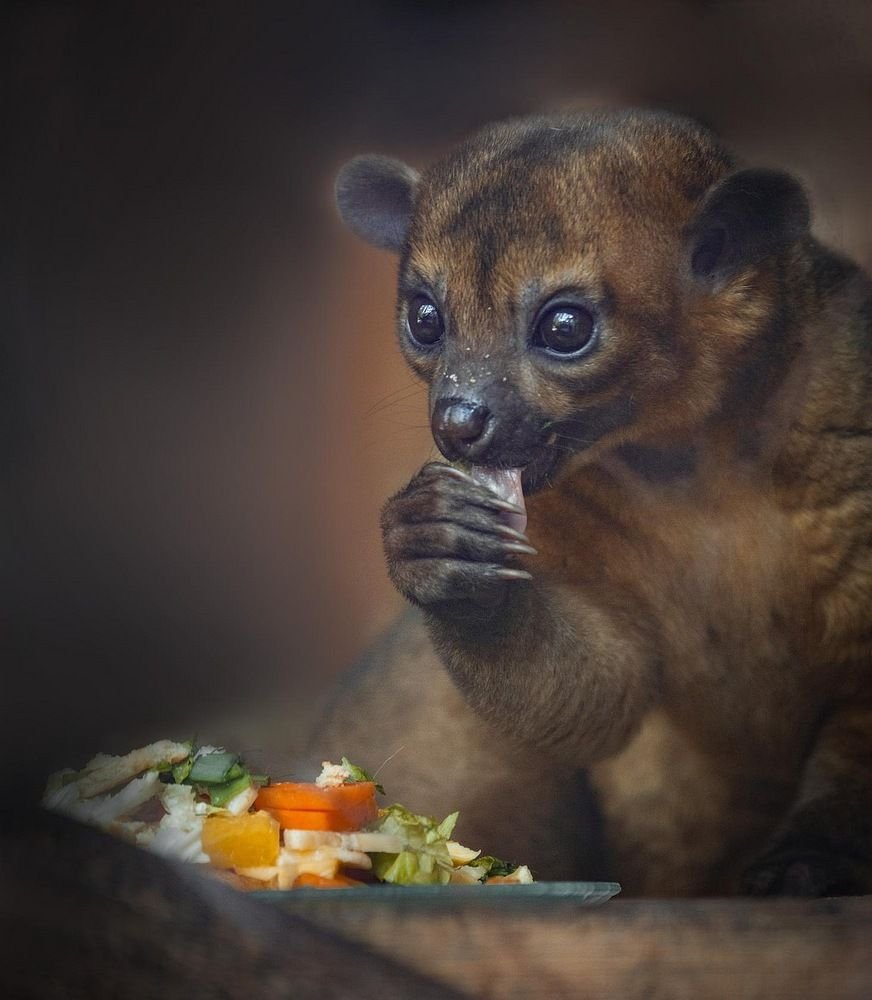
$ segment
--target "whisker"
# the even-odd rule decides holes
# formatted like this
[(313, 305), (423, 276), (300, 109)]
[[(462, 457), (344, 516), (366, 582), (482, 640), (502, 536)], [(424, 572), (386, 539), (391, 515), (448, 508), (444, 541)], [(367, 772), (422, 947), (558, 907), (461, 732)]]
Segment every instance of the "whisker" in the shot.
[(403, 750), (405, 749), (405, 745), (402, 745), (385, 759), (373, 773), (374, 778), (378, 776), (379, 772)]
[(379, 399), (375, 401), (375, 406), (383, 399), (387, 399), (399, 392), (403, 391), (411, 386), (416, 386), (420, 388), (424, 388), (423, 384), (416, 378), (407, 378), (402, 383)]
[(372, 416), (384, 408), (388, 407), (394, 403), (409, 398), (423, 391), (426, 391), (426, 387), (422, 385), (415, 380), (412, 380), (387, 394), (374, 402), (364, 414), (365, 417)]
[(398, 419), (394, 419), (386, 418), (386, 422), (396, 428), (400, 428), (406, 430), (429, 430), (429, 424), (425, 423), (408, 423)]
[(375, 417), (394, 406), (400, 405), (416, 398), (416, 395), (413, 391), (404, 396), (400, 396), (393, 400), (382, 403), (377, 408), (370, 410), (364, 419)]
[(563, 432), (557, 432), (558, 440), (564, 440), (572, 443), (579, 444), (592, 445), (596, 443), (596, 439), (587, 439), (567, 434)]

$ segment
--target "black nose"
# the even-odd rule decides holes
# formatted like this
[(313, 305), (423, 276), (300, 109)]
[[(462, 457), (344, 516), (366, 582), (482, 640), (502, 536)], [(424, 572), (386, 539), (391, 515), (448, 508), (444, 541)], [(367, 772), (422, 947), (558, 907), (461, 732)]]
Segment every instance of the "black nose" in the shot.
[(491, 422), (491, 412), (483, 403), (456, 398), (447, 398), (436, 401), (431, 420), (432, 435), (440, 449), (447, 458), (474, 458), (476, 454), (484, 448), (490, 436), (488, 432)]

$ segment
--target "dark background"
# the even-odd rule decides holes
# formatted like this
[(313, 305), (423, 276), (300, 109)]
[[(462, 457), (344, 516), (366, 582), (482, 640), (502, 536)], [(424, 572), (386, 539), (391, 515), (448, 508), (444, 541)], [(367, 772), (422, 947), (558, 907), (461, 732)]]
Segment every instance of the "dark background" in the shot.
[(320, 695), (399, 609), (383, 570), (377, 526), (379, 506), (431, 453), (422, 393), (405, 373), (392, 343), (394, 262), (341, 230), (332, 207), (332, 178), (342, 161), (357, 152), (382, 151), (421, 164), (488, 119), (536, 110), (642, 104), (687, 111), (716, 127), (750, 162), (792, 168), (814, 194), (819, 235), (872, 264), (872, 4), (788, 2), (449, 4), (359, 1), (318, 3), (24, 4), (4, 6), (5, 127), (0, 356), (2, 488), (2, 718), (4, 780), (41, 779), (49, 768), (164, 736), (191, 736), (290, 757)]

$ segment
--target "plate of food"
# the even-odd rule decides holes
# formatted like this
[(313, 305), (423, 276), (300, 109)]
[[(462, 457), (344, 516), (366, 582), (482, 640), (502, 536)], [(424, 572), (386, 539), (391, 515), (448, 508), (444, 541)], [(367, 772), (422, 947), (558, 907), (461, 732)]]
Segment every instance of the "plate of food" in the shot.
[(359, 901), (470, 900), (470, 892), (482, 903), (562, 898), (585, 903), (600, 903), (619, 893), (620, 885), (606, 882), (536, 882), (529, 865), (507, 861), (463, 844), (456, 836), (458, 812), (440, 819), (416, 813), (397, 803), (381, 804), (386, 792), (373, 775), (345, 758), (338, 763), (326, 761), (313, 781), (276, 781), (252, 771), (240, 755), (217, 746), (196, 746), (190, 741), (160, 740), (120, 756), (98, 754), (78, 770), (65, 769), (50, 776), (42, 801), (43, 807), (97, 827), (155, 854), (201, 866), (203, 870), (268, 902), (295, 906), (311, 899), (339, 898)]

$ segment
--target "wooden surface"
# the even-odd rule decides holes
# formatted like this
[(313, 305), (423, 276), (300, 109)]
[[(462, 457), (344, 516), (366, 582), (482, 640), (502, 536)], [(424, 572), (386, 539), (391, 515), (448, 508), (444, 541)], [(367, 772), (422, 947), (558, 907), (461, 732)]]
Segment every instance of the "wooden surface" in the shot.
[(493, 998), (539, 997), (642, 998), (711, 998), (806, 998), (868, 1000), (872, 997), (872, 898), (861, 899), (752, 901), (748, 900), (645, 901), (616, 899), (594, 908), (556, 902), (528, 913), (522, 905), (420, 907), (399, 905), (358, 907), (337, 900), (310, 907), (309, 920), (404, 959), (414, 956), (414, 968), (474, 996)]
[(492, 998), (695, 998), (807, 998), (865, 1000), (872, 998), (872, 897), (817, 901), (775, 900), (638, 901), (618, 898), (592, 907), (570, 899), (535, 898), (475, 887), (456, 887), (424, 901), (391, 893), (324, 892), (316, 896), (291, 893), (280, 906), (240, 893), (192, 866), (171, 864), (87, 828), (43, 814), (0, 830), (0, 995), (13, 997), (152, 997), (313, 998), (345, 997), (390, 999), (470, 996)]
[(459, 995), (400, 964), (297, 916), (260, 903), (190, 864), (170, 863), (85, 826), (45, 813), (13, 818), (0, 813), (0, 999), (5, 1000), (214, 1000), (347, 1000), (442, 1000)]

